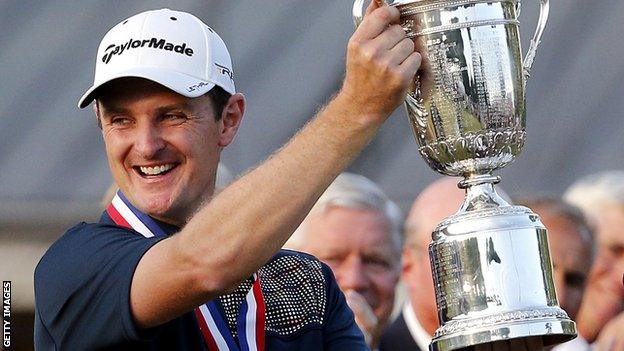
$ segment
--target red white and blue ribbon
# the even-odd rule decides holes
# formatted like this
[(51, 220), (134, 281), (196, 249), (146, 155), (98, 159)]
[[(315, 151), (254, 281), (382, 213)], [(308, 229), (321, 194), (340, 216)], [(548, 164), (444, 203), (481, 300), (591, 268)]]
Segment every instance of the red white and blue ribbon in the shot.
[[(259, 276), (255, 272), (252, 287), (241, 305), (237, 321), (238, 344), (234, 339), (218, 308), (217, 302), (213, 300), (195, 309), (195, 313), (201, 331), (209, 351), (264, 351), (265, 306), (262, 294)], [(156, 221), (133, 206), (119, 190), (106, 210), (113, 221), (120, 226), (135, 230), (146, 237), (163, 236), (167, 235), (166, 231), (161, 228)]]

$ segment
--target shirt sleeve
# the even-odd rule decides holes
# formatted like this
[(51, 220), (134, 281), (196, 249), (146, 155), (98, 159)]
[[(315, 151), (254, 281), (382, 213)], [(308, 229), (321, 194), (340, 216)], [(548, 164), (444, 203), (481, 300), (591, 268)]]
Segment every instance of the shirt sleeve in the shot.
[(131, 283), (136, 266), (145, 252), (165, 237), (153, 238), (146, 238), (135, 232), (111, 225), (83, 223), (71, 229), (50, 247), (39, 263), (35, 271), (35, 294), (37, 314), (35, 324), (35, 345), (38, 350), (56, 349), (61, 350), (91, 350), (109, 348), (130, 341), (139, 341), (148, 337), (154, 330), (142, 331), (137, 328), (131, 313), (129, 300)]
[(348, 306), (344, 295), (338, 286), (334, 276), (331, 270), (327, 265), (323, 264), (323, 271), (326, 278), (327, 286), (327, 307), (323, 332), (324, 336), (324, 350), (335, 351), (347, 351), (370, 350), (365, 342), (363, 334), (355, 322), (353, 313)]

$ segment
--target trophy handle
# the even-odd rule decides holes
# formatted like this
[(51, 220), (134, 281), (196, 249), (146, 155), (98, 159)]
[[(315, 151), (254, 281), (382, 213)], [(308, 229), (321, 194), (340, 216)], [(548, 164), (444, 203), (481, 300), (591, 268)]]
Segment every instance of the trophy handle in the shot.
[(353, 6), (352, 13), (355, 26), (356, 27), (358, 27), (361, 22), (363, 21), (364, 13), (364, 0), (355, 0)]
[[(529, 49), (525, 58), (523, 62), (523, 74), (525, 86), (527, 80), (530, 76), (530, 71), (532, 67), (536, 53), (538, 47), (549, 16), (549, 0), (540, 0), (540, 11), (539, 18), (536, 30), (532, 39), (530, 43)], [(517, 11), (519, 15), (520, 9), (520, 3), (518, 3)]]

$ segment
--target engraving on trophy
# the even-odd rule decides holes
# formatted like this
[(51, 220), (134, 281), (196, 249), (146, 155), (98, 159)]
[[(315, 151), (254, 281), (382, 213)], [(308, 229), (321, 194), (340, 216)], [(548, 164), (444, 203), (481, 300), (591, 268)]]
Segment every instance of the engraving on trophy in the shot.
[(461, 285), (459, 278), (459, 276), (461, 269), (460, 265), (461, 261), (458, 257), (458, 252), (451, 244), (440, 248), (436, 255), (436, 258), (432, 260), (432, 265), (435, 265), (434, 270), (439, 278), (445, 285), (451, 287), (446, 294), (437, 293), (437, 298), (438, 310), (459, 309), (460, 305), (461, 293), (460, 289), (453, 288)]
[(483, 310), (487, 308), (487, 299), (483, 273), (479, 253), (479, 242), (476, 237), (461, 241), (450, 241), (430, 247), (430, 254), (434, 275), (437, 279), (436, 298), (440, 315), (445, 317), (461, 315)]

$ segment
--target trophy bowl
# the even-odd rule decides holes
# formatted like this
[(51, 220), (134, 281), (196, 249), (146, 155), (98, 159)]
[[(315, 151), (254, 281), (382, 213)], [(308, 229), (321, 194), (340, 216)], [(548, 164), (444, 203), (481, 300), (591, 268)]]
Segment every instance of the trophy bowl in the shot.
[[(511, 163), (523, 148), (526, 136), (526, 83), (549, 14), (549, 0), (541, 0), (539, 21), (526, 57), (522, 59), (519, 30), (520, 0), (398, 0), (391, 4), (400, 11), (400, 21), (408, 37), (412, 38), (423, 58), (421, 66), (405, 99), (407, 114), (421, 155), (432, 169), (445, 175), (465, 177), (458, 186), (466, 190), (466, 199), (457, 213), (446, 219), (434, 230), (429, 248), (440, 327), (434, 334), (430, 349), (434, 351), (471, 350), (477, 345), (521, 338), (539, 338), (546, 347), (569, 340), (576, 336), (575, 324), (559, 306), (556, 296), (546, 230), (538, 216), (525, 207), (511, 205), (496, 193), (493, 186), (501, 179), (491, 173)], [(356, 0), (354, 4), (354, 19), (357, 25), (363, 18), (363, 0)]]
[(423, 65), (406, 98), (408, 117), (422, 156), (433, 169), (443, 174), (454, 176), (464, 176), (489, 173), (512, 162), (522, 149), (525, 138), (525, 79), (520, 49), (519, 23), (517, 17), (519, 3), (515, 1), (475, 1), (439, 0), (404, 2), (396, 5), (401, 13), (401, 22), (408, 36), (414, 38), (419, 52), (423, 53)]

